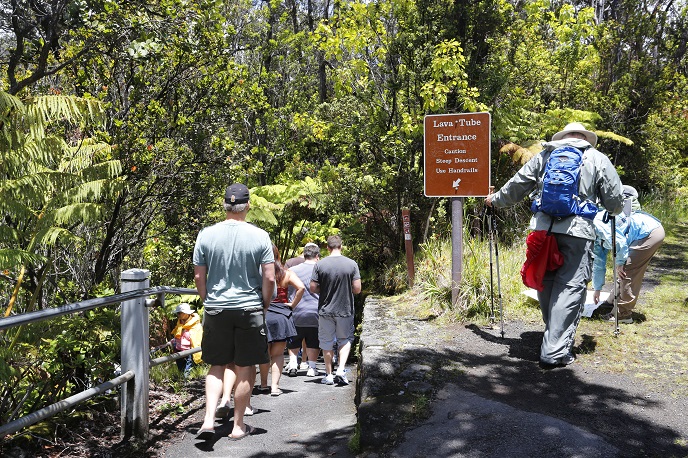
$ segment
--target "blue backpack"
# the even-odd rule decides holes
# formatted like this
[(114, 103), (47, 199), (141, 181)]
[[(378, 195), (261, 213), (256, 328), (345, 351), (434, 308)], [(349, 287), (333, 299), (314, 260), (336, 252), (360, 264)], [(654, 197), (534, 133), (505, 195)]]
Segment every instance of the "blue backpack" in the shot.
[(531, 209), (534, 213), (543, 212), (555, 218), (559, 219), (574, 215), (578, 215), (593, 220), (597, 212), (597, 207), (593, 202), (580, 200), (579, 189), (580, 174), (583, 164), (582, 157), (584, 152), (572, 146), (563, 146), (553, 150), (550, 154), (544, 169), (542, 194), (532, 202)]

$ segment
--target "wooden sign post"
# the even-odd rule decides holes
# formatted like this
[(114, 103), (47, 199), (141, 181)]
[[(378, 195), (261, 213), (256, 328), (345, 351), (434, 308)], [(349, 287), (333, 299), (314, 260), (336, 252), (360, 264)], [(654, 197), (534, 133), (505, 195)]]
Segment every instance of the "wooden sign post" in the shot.
[(415, 273), (415, 269), (413, 259), (413, 246), (410, 228), (411, 227), (410, 220), (410, 211), (407, 207), (402, 210), (402, 220), (405, 245), (408, 278), (409, 288), (413, 287)]
[(462, 273), (462, 247), (463, 197), (475, 197), (488, 195), (490, 179), (491, 116), (488, 112), (428, 115), (424, 118), (424, 194), (429, 197), (452, 197), (452, 305), (456, 304), (459, 297), (459, 289)]

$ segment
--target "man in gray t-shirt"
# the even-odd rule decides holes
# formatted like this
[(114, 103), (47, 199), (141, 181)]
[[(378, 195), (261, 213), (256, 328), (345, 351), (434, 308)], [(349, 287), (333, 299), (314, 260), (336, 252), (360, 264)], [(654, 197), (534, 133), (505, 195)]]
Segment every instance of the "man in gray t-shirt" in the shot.
[[(331, 385), (336, 382), (348, 384), (345, 367), (354, 337), (354, 295), (361, 292), (361, 278), (357, 263), (349, 258), (341, 254), (342, 241), (340, 236), (330, 236), (327, 241), (329, 256), (318, 262), (315, 266), (311, 277), (310, 288), (311, 292), (319, 294), (319, 328), (318, 332), (320, 347), (323, 351), (327, 376), (320, 382)], [(335, 339), (338, 345), (338, 368), (334, 376), (332, 365)]]

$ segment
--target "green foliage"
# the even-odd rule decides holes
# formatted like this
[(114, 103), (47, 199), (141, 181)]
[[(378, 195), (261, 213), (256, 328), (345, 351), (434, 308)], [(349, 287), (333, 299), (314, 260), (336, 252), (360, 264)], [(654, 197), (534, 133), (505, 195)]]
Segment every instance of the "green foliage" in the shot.
[(2, 335), (0, 373), (0, 397), (3, 407), (0, 420), (5, 423), (113, 378), (115, 366), (119, 359), (120, 340), (119, 335), (119, 317), (115, 310), (99, 309), (82, 313), (77, 320), (70, 316), (11, 329)]

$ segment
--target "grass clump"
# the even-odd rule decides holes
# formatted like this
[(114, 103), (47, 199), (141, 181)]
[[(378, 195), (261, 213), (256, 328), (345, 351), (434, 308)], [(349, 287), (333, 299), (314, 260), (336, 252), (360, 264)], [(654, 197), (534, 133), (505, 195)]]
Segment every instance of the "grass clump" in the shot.
[[(501, 291), (502, 309), (506, 318), (516, 309), (519, 316), (526, 316), (528, 320), (540, 319), (539, 307), (522, 294), (525, 289), (521, 281), (520, 270), (525, 258), (525, 233), (517, 236), (511, 235), (516, 241), (511, 247), (500, 242), (498, 248), (498, 260), (488, 238), (474, 237), (464, 232), (461, 280), (458, 289), (458, 300), (452, 305), (452, 247), (451, 240), (432, 236), (426, 243), (421, 244), (415, 260), (415, 279), (413, 288), (391, 299), (401, 308), (420, 318), (439, 317), (449, 320), (485, 322), (489, 320), (494, 307), (495, 318), (499, 320), (499, 300)], [(499, 264), (499, 277), (497, 273), (497, 264)]]

